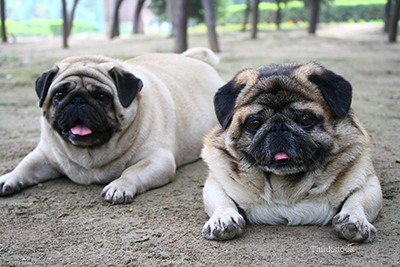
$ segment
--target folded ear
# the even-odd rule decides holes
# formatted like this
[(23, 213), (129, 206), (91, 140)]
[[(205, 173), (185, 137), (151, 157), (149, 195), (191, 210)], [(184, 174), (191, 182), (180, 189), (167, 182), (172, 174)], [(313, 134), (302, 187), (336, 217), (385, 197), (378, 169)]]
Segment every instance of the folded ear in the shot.
[(226, 129), (230, 123), (233, 113), (235, 107), (236, 99), (240, 92), (246, 84), (237, 85), (234, 79), (233, 79), (218, 90), (214, 97), (214, 106), (217, 118), (223, 129)]
[(259, 72), (254, 69), (245, 69), (240, 72), (230, 81), (219, 89), (214, 97), (214, 106), (217, 118), (223, 129), (227, 128), (231, 121), (232, 117), (235, 107), (237, 97), (244, 87), (249, 86), (253, 86), (257, 81), (259, 76)]
[(39, 105), (41, 108), (43, 104), (48, 92), (50, 86), (53, 80), (59, 69), (56, 65), (55, 67), (44, 73), (36, 80), (35, 85), (35, 90), (40, 100)]
[(328, 70), (324, 70), (321, 74), (313, 74), (308, 77), (311, 82), (318, 86), (325, 100), (338, 117), (345, 117), (348, 113), (351, 104), (352, 98), (352, 87), (350, 83), (342, 77)]
[(116, 85), (118, 93), (119, 100), (123, 107), (128, 107), (132, 102), (143, 87), (143, 84), (141, 80), (130, 73), (122, 70), (117, 70), (116, 68), (112, 68), (109, 72), (110, 75), (113, 79)]

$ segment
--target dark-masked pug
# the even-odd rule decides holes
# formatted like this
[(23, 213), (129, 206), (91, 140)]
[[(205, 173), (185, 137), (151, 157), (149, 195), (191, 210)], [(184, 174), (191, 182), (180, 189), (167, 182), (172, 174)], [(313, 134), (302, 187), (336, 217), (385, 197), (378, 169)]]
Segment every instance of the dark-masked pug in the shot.
[(47, 180), (65, 176), (78, 184), (109, 183), (101, 193), (105, 200), (114, 203), (130, 203), (136, 194), (164, 185), (173, 180), (176, 168), (199, 158), (204, 136), (217, 122), (212, 105), (213, 96), (223, 82), (212, 65), (218, 64), (218, 58), (210, 49), (194, 48), (182, 54), (154, 54), (142, 56), (124, 62), (101, 56), (86, 56), (70, 57), (56, 64), (36, 81), (36, 92), (39, 97), (42, 110), (40, 142), (35, 150), (25, 157), (12, 172), (0, 177), (0, 195), (8, 195), (24, 188)]
[(229, 82), (218, 90), (214, 99), (215, 111), (220, 124), (207, 135), (202, 155), (209, 168), (209, 175), (203, 191), (205, 209), (210, 218), (203, 228), (203, 235), (209, 239), (229, 239), (241, 233), (246, 224), (321, 225), (332, 224), (342, 238), (357, 242), (372, 241), (376, 235), (377, 229), (370, 223), (375, 220), (382, 205), (382, 197), (380, 184), (371, 161), (371, 141), (369, 135), (350, 107), (352, 96), (352, 87), (345, 79), (316, 63), (311, 62), (306, 64), (269, 65), (255, 69), (246, 69), (240, 72)]

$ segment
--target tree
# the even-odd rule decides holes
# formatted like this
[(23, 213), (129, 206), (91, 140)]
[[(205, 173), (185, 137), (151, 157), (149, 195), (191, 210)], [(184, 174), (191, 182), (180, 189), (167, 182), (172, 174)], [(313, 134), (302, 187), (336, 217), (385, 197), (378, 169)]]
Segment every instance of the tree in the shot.
[(140, 14), (144, 4), (146, 0), (138, 0), (137, 3), (134, 14), (133, 25), (133, 34), (138, 34), (143, 32), (143, 29), (141, 29), (142, 24), (141, 26)]
[(392, 0), (387, 0), (387, 3), (385, 4), (384, 13), (384, 32), (387, 33), (389, 32), (390, 17), (391, 1)]
[(68, 48), (68, 20), (67, 15), (66, 0), (62, 0), (62, 8), (63, 26), (63, 48)]
[(277, 8), (275, 19), (275, 23), (277, 27), (278, 31), (280, 28), (281, 21), (282, 19), (281, 10), (280, 3), (283, 1), (281, 0), (276, 0)]
[(110, 39), (112, 39), (115, 37), (119, 36), (119, 9), (123, 0), (117, 0), (116, 3), (113, 16), (113, 19), (110, 32)]
[(245, 31), (246, 29), (246, 25), (248, 22), (249, 12), (250, 14), (251, 9), (251, 5), (250, 0), (246, 0), (246, 8), (244, 12), (243, 22), (241, 31)]
[(74, 0), (74, 2), (73, 7), (71, 12), (70, 17), (68, 20), (68, 29), (67, 34), (68, 38), (70, 36), (73, 25), (73, 23), (76, 7), (79, 0)]
[(187, 23), (189, 11), (189, 0), (177, 0), (176, 4), (175, 15), (174, 32), (173, 34), (175, 38), (174, 52), (177, 53), (181, 53), (187, 50), (188, 47), (187, 42)]
[(1, 27), (2, 41), (3, 43), (7, 43), (7, 38), (5, 22), (5, 0), (0, 0), (1, 16)]
[(215, 28), (215, 19), (213, 7), (212, 0), (202, 0), (202, 5), (204, 12), (204, 19), (206, 23), (208, 30), (208, 34), (210, 49), (215, 52), (219, 52), (220, 50), (219, 49), (218, 40)]
[(310, 15), (309, 22), (310, 24), (308, 29), (308, 33), (313, 34), (317, 33), (316, 32), (320, 7), (320, 1), (322, 0), (311, 0), (310, 3)]
[(399, 21), (400, 13), (400, 0), (396, 0), (394, 8), (392, 17), (390, 21), (389, 32), (389, 43), (393, 43), (397, 41), (398, 22)]
[(260, 0), (254, 0), (252, 14), (252, 23), (251, 38), (254, 39), (257, 37), (257, 32), (258, 16), (259, 4)]

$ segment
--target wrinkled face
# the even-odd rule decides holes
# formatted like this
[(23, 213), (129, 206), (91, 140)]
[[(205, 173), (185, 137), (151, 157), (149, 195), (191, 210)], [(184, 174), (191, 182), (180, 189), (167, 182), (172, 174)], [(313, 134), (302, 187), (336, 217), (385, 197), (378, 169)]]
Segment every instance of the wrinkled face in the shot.
[(347, 116), (351, 101), (351, 85), (341, 77), (315, 63), (304, 64), (272, 65), (255, 69), (248, 69), (241, 72), (231, 81), (219, 89), (214, 99), (216, 113), (222, 127), (227, 133), (227, 142), (234, 146), (240, 158), (252, 166), (256, 166), (267, 172), (282, 176), (288, 180), (300, 179), (305, 173), (319, 168), (324, 164), (334, 148), (335, 141), (334, 126)]
[[(81, 56), (68, 58), (56, 64), (47, 72), (37, 79), (35, 86), (36, 93), (40, 99), (40, 105), (43, 110), (43, 114), (50, 125), (65, 141), (80, 147), (95, 147), (100, 146), (108, 142), (115, 132), (120, 131), (120, 120), (125, 120), (123, 113), (128, 109), (143, 86), (141, 80), (123, 69), (119, 62), (102, 56)], [(126, 115), (134, 116), (133, 114), (127, 113)]]
[(235, 112), (233, 121), (238, 120), (241, 135), (237, 143), (237, 149), (241, 156), (252, 165), (257, 165), (265, 171), (274, 173), (290, 179), (295, 179), (297, 175), (317, 168), (321, 166), (333, 145), (332, 137), (327, 133), (324, 125), (328, 119), (319, 105), (314, 108), (309, 103), (311, 96), (304, 95), (301, 91), (292, 91), (290, 86), (297, 85), (293, 83), (285, 84), (277, 80), (257, 83), (250, 93), (257, 91), (256, 97), (248, 103), (242, 106)]
[(114, 132), (118, 131), (118, 123), (114, 113), (112, 89), (92, 78), (85, 76), (70, 76), (54, 86), (50, 93), (52, 107), (48, 119), (53, 129), (59, 133), (62, 138), (71, 143), (78, 146), (87, 147), (101, 145), (105, 143), (110, 139)]

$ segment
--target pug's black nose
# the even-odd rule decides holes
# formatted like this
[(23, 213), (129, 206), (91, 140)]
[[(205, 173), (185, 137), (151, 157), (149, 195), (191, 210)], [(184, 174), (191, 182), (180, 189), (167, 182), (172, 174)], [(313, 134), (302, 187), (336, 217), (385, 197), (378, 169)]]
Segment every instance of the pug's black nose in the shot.
[(271, 129), (270, 131), (273, 132), (284, 132), (288, 130), (287, 126), (283, 123), (276, 123)]
[(82, 97), (78, 96), (74, 98), (73, 98), (71, 102), (71, 104), (76, 105), (81, 105), (86, 104), (86, 100)]

